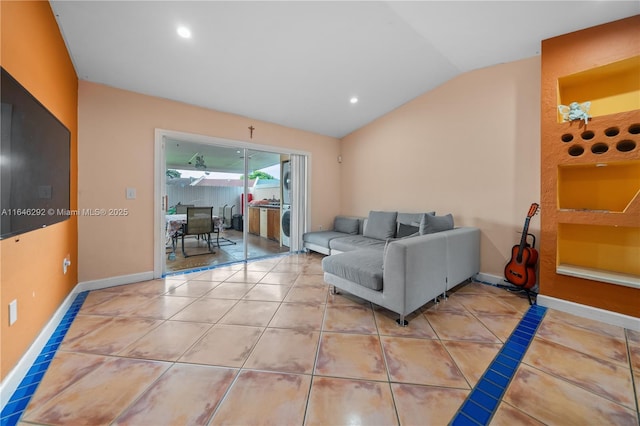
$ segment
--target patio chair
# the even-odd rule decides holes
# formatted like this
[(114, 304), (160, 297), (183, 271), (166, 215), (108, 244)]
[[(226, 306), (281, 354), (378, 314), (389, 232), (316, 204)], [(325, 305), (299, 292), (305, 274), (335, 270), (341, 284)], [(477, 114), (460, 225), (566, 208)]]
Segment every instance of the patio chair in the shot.
[[(187, 218), (186, 222), (182, 227), (181, 237), (182, 243), (182, 251), (185, 258), (191, 256), (215, 253), (212, 248), (212, 242), (211, 235), (214, 231), (214, 225), (212, 217), (213, 207), (187, 207)], [(202, 236), (208, 247), (209, 252), (188, 255), (185, 250), (184, 243), (184, 238), (189, 235)]]

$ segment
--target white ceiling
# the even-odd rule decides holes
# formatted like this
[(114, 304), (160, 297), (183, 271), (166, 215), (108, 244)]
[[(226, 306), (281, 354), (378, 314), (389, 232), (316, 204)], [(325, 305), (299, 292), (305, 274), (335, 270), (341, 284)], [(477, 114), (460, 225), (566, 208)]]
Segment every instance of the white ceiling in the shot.
[[(639, 1), (417, 1), (355, 2), (265, 1), (55, 1), (51, 4), (80, 79), (227, 112), (335, 137), (342, 137), (461, 73), (488, 66), (539, 55), (541, 40), (640, 13)], [(187, 25), (192, 31), (192, 39), (182, 39), (176, 35), (177, 25)], [(353, 106), (348, 100), (357, 95), (360, 101)]]
[[(217, 145), (178, 140), (167, 138), (165, 144), (166, 167), (169, 169), (223, 172), (224, 173), (244, 174), (244, 150), (240, 148), (234, 148)], [(253, 150), (248, 150), (249, 162), (248, 166), (250, 171), (260, 170), (280, 163), (281, 159), (280, 154), (269, 152)], [(200, 168), (196, 167), (195, 155), (203, 157), (205, 168)]]

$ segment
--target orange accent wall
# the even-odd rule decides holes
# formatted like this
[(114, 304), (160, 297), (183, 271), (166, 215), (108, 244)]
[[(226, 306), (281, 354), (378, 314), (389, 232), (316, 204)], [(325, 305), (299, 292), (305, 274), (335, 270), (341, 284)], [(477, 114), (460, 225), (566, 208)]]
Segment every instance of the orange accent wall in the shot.
[[(618, 275), (625, 275), (626, 284), (639, 276), (638, 262), (640, 250), (640, 171), (640, 137), (634, 129), (640, 121), (638, 72), (640, 49), (640, 14), (632, 17), (542, 41), (541, 70), (541, 231), (540, 264), (540, 294), (640, 318), (640, 288), (617, 283)], [(596, 106), (603, 104), (602, 99), (608, 99), (604, 109), (594, 108), (587, 124), (581, 121), (558, 123), (557, 103), (581, 102), (593, 100)], [(632, 149), (619, 149), (621, 143), (626, 146)], [(576, 85), (567, 90), (567, 82)], [(599, 84), (605, 80), (611, 81), (606, 85)]]
[[(0, 241), (0, 377), (4, 379), (30, 346), (65, 298), (77, 283), (77, 217), (72, 217), (67, 221)], [(0, 1), (1, 37), (1, 65), (24, 86), (59, 119), (67, 126), (71, 133), (71, 209), (77, 209), (77, 130), (78, 80), (72, 63), (49, 4), (45, 1), (4, 1)], [(18, 303), (18, 319), (12, 326), (8, 326), (8, 304), (15, 299)], [(66, 275), (62, 271), (62, 260), (69, 255), (72, 263)]]

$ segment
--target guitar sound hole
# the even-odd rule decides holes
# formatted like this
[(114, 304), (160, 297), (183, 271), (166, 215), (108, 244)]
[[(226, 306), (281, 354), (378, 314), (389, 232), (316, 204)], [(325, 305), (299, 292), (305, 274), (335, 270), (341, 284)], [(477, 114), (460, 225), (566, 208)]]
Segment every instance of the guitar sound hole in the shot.
[(574, 137), (572, 134), (563, 134), (561, 138), (563, 142), (567, 143), (572, 141)]
[(576, 157), (582, 155), (584, 152), (584, 148), (578, 145), (576, 145), (569, 148), (568, 153), (571, 156)]
[(595, 154), (602, 154), (607, 152), (608, 150), (608, 145), (604, 143), (596, 143), (591, 147), (591, 151)]
[(634, 141), (630, 140), (621, 140), (623, 141), (618, 142), (616, 146), (616, 149), (621, 152), (629, 152), (635, 149), (636, 148), (636, 144)]

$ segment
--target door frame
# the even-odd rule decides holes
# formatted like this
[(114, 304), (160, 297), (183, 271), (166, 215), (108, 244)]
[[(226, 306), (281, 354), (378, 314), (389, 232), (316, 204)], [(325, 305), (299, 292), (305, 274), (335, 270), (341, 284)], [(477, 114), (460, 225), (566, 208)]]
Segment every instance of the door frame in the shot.
[[(238, 140), (227, 139), (199, 134), (156, 128), (154, 139), (154, 235), (154, 278), (162, 278), (165, 273), (165, 259), (166, 253), (165, 242), (165, 222), (164, 213), (168, 207), (164, 204), (166, 200), (166, 158), (164, 144), (166, 138), (188, 142), (221, 146), (238, 149), (249, 149), (273, 152), (279, 154), (295, 154), (307, 156), (306, 185), (306, 197), (302, 206), (305, 210), (306, 224), (310, 219), (310, 213), (309, 209), (311, 194), (309, 193), (311, 172), (310, 168), (312, 154), (307, 151)], [(248, 189), (245, 179), (245, 194)], [(300, 230), (299, 235), (306, 231)], [(246, 259), (246, 247), (245, 243), (245, 261)], [(243, 229), (247, 228), (245, 223)], [(247, 196), (244, 203), (247, 203)], [(247, 164), (245, 160), (245, 170)], [(247, 207), (245, 204), (245, 212)]]

